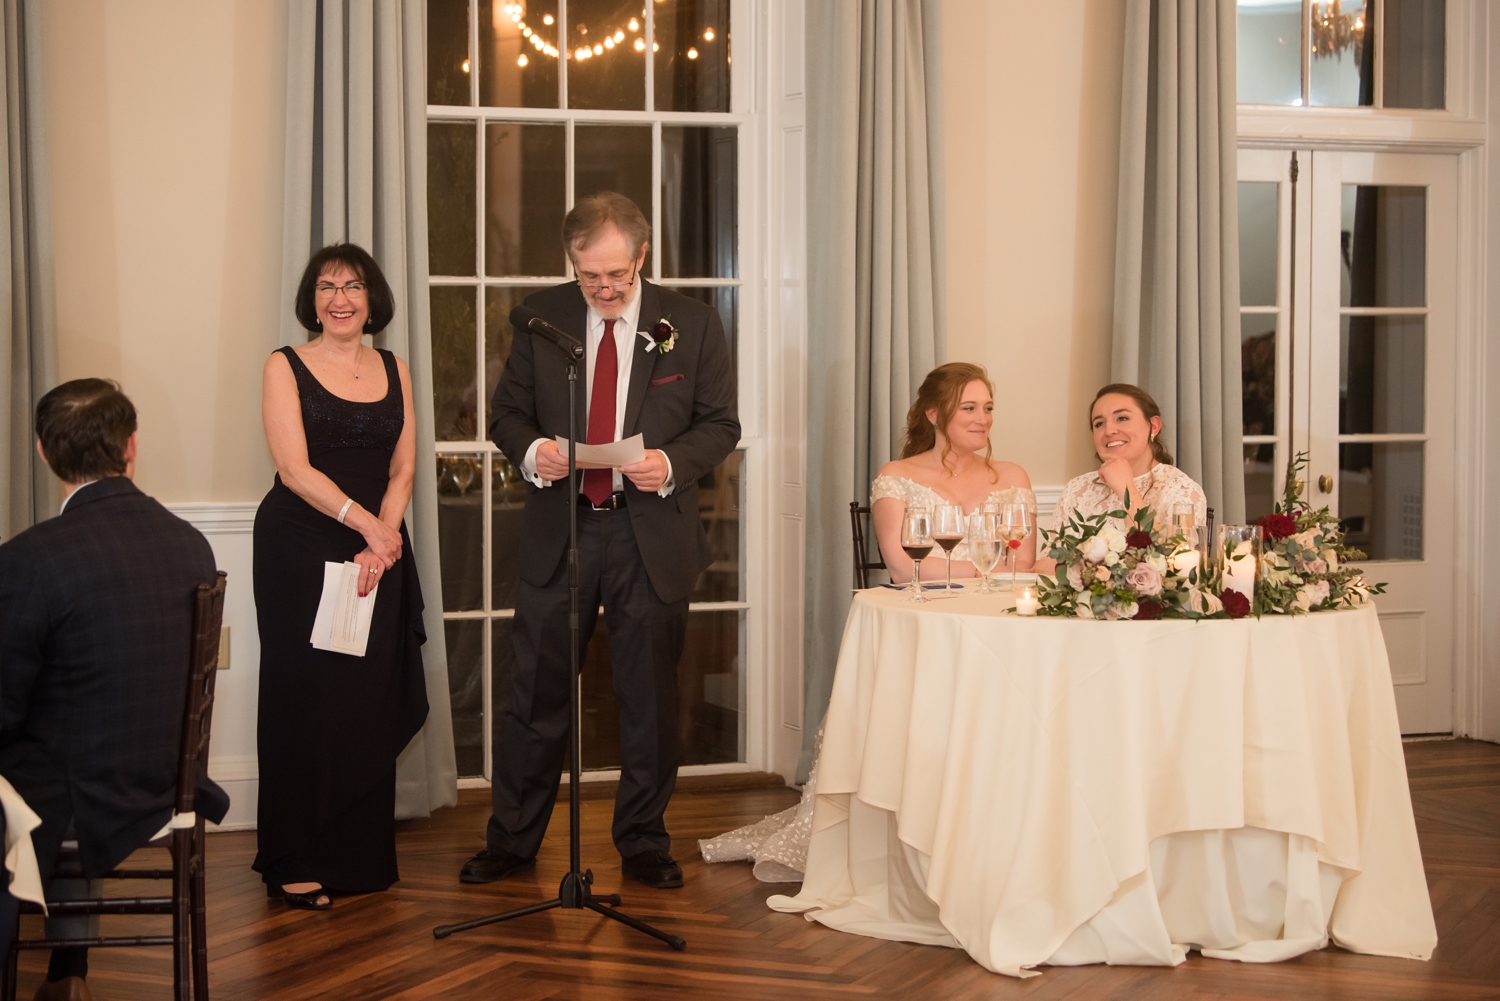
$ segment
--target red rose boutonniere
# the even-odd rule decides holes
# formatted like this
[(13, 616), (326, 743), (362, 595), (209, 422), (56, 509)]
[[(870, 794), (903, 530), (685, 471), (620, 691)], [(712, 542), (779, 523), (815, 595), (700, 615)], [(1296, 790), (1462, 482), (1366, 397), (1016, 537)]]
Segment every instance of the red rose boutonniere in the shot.
[(646, 347), (647, 351), (655, 350), (661, 354), (669, 353), (675, 346), (679, 332), (672, 324), (669, 317), (665, 317), (656, 323), (647, 334), (651, 341)]

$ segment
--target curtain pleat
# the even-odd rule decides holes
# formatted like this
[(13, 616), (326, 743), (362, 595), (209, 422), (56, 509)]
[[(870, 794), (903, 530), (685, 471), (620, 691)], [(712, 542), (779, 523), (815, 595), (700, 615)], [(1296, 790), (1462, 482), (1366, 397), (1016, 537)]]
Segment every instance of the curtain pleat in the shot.
[(44, 73), (41, 11), (36, 0), (4, 0), (5, 118), (7, 156), (0, 164), (8, 197), (0, 206), (10, 238), (0, 246), (5, 259), (0, 265), (0, 321), (5, 324), (0, 352), (0, 382), (9, 394), (0, 412), (0, 473), (5, 487), (0, 492), (0, 535), (7, 539), (55, 513), (58, 503), (57, 484), (35, 453), (33, 419), (36, 400), (57, 383), (57, 366), (45, 129)]
[(292, 0), (289, 17), (288, 74), (282, 343), (304, 343), (308, 335), (290, 314), (297, 284), (310, 253), (330, 243), (351, 242), (365, 247), (380, 264), (395, 296), (396, 316), (374, 342), (406, 359), (411, 372), (417, 431), (417, 464), (408, 525), (424, 597), (427, 638), (423, 651), (430, 710), (426, 724), (397, 761), (397, 817), (427, 816), (432, 809), (456, 803), (457, 774), (449, 697), (438, 538), (426, 228), (426, 4), (421, 0)]
[(1231, 0), (1128, 0), (1122, 93), (1112, 380), (1140, 385), (1158, 401), (1163, 415), (1163, 436), (1181, 468), (1202, 485), (1222, 524), (1244, 521), (1237, 212), (1235, 86), (1235, 3)]
[(798, 779), (806, 780), (814, 737), (827, 704), (850, 595), (851, 565), (848, 505), (853, 499), (867, 502), (871, 474), (899, 452), (906, 410), (923, 377), (944, 357), (941, 237), (941, 140), (936, 66), (929, 57), (936, 44), (939, 6), (931, 0), (864, 0), (856, 3), (813, 3), (806, 7), (808, 279), (808, 458), (804, 748)]

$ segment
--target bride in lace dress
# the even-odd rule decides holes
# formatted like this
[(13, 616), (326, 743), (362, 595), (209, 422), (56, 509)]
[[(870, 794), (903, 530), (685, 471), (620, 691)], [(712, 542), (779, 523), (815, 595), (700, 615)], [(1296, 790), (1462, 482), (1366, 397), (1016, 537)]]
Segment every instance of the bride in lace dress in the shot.
[[(913, 575), (914, 564), (901, 550), (899, 536), (903, 509), (909, 504), (957, 504), (968, 515), (991, 504), (1024, 503), (1031, 508), (1035, 525), (1036, 502), (1027, 473), (1018, 464), (993, 460), (989, 433), (993, 424), (993, 386), (982, 366), (951, 362), (928, 373), (908, 414), (902, 458), (882, 467), (871, 485), (871, 504), (876, 538), (893, 583), (906, 583)], [(810, 837), (821, 731), (814, 748), (814, 765), (797, 806), (753, 824), (698, 843), (705, 862), (753, 860), (755, 877), (768, 882), (801, 881)], [(974, 576), (966, 543), (960, 543), (952, 552), (954, 579)], [(1018, 570), (1029, 570), (1034, 562), (1036, 535), (1034, 531), (1017, 551)]]

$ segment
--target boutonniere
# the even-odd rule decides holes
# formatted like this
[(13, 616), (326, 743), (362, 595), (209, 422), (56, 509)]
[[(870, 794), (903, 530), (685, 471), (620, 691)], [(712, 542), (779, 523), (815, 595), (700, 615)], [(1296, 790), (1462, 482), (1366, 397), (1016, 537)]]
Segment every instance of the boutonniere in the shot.
[(670, 316), (658, 321), (650, 331), (638, 332), (649, 340), (644, 349), (647, 353), (654, 350), (661, 354), (669, 353), (675, 346), (679, 331), (670, 323)]

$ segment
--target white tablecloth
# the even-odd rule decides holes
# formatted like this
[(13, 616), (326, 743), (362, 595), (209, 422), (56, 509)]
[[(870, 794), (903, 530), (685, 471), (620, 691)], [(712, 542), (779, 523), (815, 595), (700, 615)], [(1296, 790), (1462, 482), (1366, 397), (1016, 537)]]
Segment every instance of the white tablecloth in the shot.
[(771, 898), (770, 905), (846, 931), (889, 939), (960, 947), (990, 970), (1022, 977), (1029, 966), (1101, 963), (1179, 964), (1190, 946), (1222, 958), (1275, 962), (1333, 942), (1357, 952), (1428, 959), (1436, 934), (1413, 819), (1387, 658), (1374, 608), (1236, 621), (1096, 622), (1001, 615), (1002, 599), (973, 595), (916, 606), (889, 589), (857, 593), (848, 619), (826, 722), (806, 876), (798, 896)]

